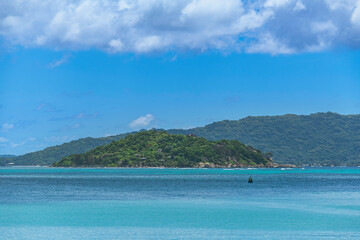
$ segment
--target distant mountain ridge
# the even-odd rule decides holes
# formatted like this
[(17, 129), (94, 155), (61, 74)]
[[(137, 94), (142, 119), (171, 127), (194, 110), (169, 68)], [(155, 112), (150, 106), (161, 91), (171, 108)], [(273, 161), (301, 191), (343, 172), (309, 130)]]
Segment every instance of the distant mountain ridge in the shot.
[[(172, 129), (168, 130), (169, 133), (180, 134), (193, 134), (211, 140), (232, 139), (237, 140), (265, 152), (272, 152), (274, 162), (282, 164), (294, 164), (299, 165), (303, 164), (342, 165), (356, 166), (360, 165), (360, 115), (341, 115), (336, 113), (328, 112), (305, 115), (301, 115), (289, 114), (277, 116), (270, 116), (248, 117), (238, 120), (226, 120), (217, 122), (201, 127), (186, 130), (180, 129)], [(84, 153), (98, 146), (104, 145), (123, 138), (130, 133), (104, 138), (87, 138), (77, 140), (57, 146), (48, 148), (44, 150), (12, 158), (12, 161), (17, 165), (49, 165), (71, 154), (80, 153)], [(0, 165), (7, 163), (0, 159)]]
[(302, 164), (339, 165), (351, 165), (355, 166), (360, 165), (360, 115), (341, 115), (336, 113), (328, 112), (305, 115), (288, 114), (279, 116), (270, 116), (248, 117), (238, 120), (226, 120), (214, 123), (201, 127), (185, 130), (181, 130), (173, 129), (168, 131), (172, 133), (185, 134), (195, 134), (210, 140), (229, 139), (235, 139), (259, 149), (264, 152), (272, 152), (274, 161), (281, 164), (285, 163), (298, 165)]
[(112, 142), (123, 138), (132, 133), (126, 133), (118, 135), (106, 137), (96, 138), (86, 137), (88, 138), (83, 138), (66, 143), (59, 145), (46, 148), (43, 150), (30, 153), (15, 157), (10, 158), (6, 158), (0, 159), (0, 165), (5, 165), (12, 161), (16, 165), (50, 165), (55, 162), (58, 161), (64, 157), (77, 153), (84, 153), (99, 146), (108, 144)]

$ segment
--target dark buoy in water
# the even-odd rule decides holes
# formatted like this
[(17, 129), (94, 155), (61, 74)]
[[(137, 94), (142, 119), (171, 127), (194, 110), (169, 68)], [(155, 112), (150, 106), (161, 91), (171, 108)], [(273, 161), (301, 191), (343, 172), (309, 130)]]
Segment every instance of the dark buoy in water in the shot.
[(249, 177), (248, 182), (249, 183), (253, 183), (253, 181), (251, 177)]

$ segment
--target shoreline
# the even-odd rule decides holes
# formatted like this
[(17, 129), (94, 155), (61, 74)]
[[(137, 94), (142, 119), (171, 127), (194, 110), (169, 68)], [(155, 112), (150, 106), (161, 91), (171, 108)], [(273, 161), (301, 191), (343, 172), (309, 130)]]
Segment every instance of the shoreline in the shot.
[(109, 167), (103, 166), (105, 167), (99, 166), (83, 166), (63, 167), (59, 167), (48, 165), (50, 166), (40, 165), (27, 165), (7, 166), (0, 166), (0, 167), (19, 168), (25, 168), (23, 167), (30, 168), (101, 168), (122, 169), (142, 169), (140, 168), (147, 169), (226, 169), (247, 168), (297, 168), (302, 168), (301, 166), (297, 166), (289, 164), (285, 165), (271, 166), (241, 166), (230, 166), (232, 167), (225, 166), (207, 167), (209, 166), (197, 167), (148, 167), (144, 166), (130, 167)]
[(318, 167), (310, 166), (288, 166), (280, 165), (276, 167), (257, 167), (253, 166), (243, 167), (193, 167), (182, 167), (184, 168), (176, 167), (109, 167), (91, 166), (87, 166), (65, 167), (61, 167), (45, 166), (23, 165), (20, 165), (16, 166), (0, 166), (0, 168), (55, 168), (68, 169), (66, 168), (73, 169), (87, 168), (90, 169), (271, 169), (292, 168), (344, 168), (360, 168), (360, 166), (322, 166)]
[[(207, 167), (209, 166), (198, 167), (200, 166), (192, 167), (148, 167), (144, 166), (128, 167), (115, 167), (89, 166), (80, 166), (66, 167), (46, 166), (42, 166), (40, 167), (55, 168), (99, 168), (120, 169), (235, 169), (252, 168), (256, 169), (257, 168), (264, 168), (268, 169), (275, 168), (301, 168), (303, 167), (289, 164), (283, 164), (285, 165), (269, 166), (263, 166), (259, 165), (253, 166), (255, 165), (247, 166), (230, 166), (232, 167), (225, 166)], [(21, 167), (25, 167), (27, 166), (23, 166)]]

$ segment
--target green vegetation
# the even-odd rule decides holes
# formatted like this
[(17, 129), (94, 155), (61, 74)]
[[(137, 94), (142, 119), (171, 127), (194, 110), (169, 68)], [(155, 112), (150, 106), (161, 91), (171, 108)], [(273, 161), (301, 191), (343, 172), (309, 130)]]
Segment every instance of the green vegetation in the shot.
[(341, 165), (355, 166), (360, 165), (360, 115), (343, 115), (329, 112), (306, 115), (297, 115), (291, 114), (280, 116), (272, 116), (250, 117), (234, 121), (227, 120), (213, 123), (202, 127), (186, 130), (168, 130), (172, 133), (183, 134), (188, 134), (192, 133), (210, 140), (227, 139), (235, 139), (259, 149), (265, 152), (273, 152), (273, 161), (280, 164), (287, 163), (298, 165), (304, 164)]
[[(247, 117), (243, 119), (231, 121), (227, 120), (213, 123), (202, 127), (186, 130), (176, 129), (168, 130), (169, 133), (180, 134), (195, 134), (200, 137), (215, 141), (222, 139), (233, 139), (255, 147), (264, 152), (272, 152), (274, 161), (281, 164), (289, 163), (299, 165), (303, 164), (340, 165), (360, 165), (360, 115), (342, 115), (330, 113), (320, 113), (308, 115), (298, 115), (290, 114), (279, 116), (271, 116)], [(103, 138), (84, 138), (40, 151), (13, 158), (0, 158), (0, 165), (10, 161), (18, 165), (49, 165), (71, 154), (80, 153), (84, 153), (98, 146), (104, 145), (120, 139), (124, 138), (126, 134)]]
[(0, 166), (3, 166), (12, 161), (13, 158), (17, 156), (15, 155), (11, 155), (3, 154), (5, 155), (0, 155)]
[(262, 152), (235, 140), (230, 140), (211, 141), (191, 135), (182, 135), (170, 134), (164, 131), (156, 131), (152, 130), (137, 133), (128, 136), (124, 139), (111, 143), (107, 145), (98, 147), (84, 154), (74, 154), (64, 158), (59, 162), (52, 165), (56, 167), (224, 167), (231, 166), (235, 167), (261, 165), (271, 165), (272, 161)]
[(99, 138), (92, 138), (88, 137), (62, 144), (57, 146), (49, 147), (41, 151), (30, 153), (16, 157), (0, 159), (0, 166), (12, 162), (16, 165), (50, 165), (55, 162), (60, 160), (64, 157), (77, 153), (83, 153), (95, 148), (95, 147), (107, 144), (112, 142), (123, 138), (131, 133), (114, 136), (105, 137)]

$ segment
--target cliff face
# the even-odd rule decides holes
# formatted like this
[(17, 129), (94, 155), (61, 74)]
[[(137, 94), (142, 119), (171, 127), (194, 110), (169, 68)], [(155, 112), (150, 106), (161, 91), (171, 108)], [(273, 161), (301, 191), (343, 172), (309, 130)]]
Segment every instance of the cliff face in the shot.
[(210, 141), (194, 135), (186, 135), (170, 134), (164, 131), (146, 131), (127, 136), (125, 139), (113, 142), (107, 145), (98, 147), (84, 154), (77, 154), (71, 155), (52, 165), (58, 167), (158, 167), (258, 167), (271, 167), (275, 165), (268, 156), (260, 151), (244, 144), (236, 140), (230, 140)]

